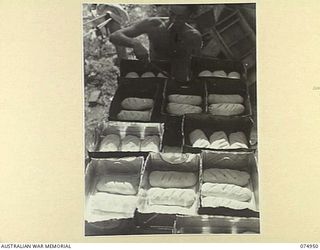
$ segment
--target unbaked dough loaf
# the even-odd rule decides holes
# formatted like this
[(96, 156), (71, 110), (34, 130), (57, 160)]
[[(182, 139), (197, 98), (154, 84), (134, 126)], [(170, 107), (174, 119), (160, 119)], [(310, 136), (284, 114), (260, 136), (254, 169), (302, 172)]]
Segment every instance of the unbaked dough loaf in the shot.
[(194, 190), (190, 189), (167, 188), (166, 188), (152, 188), (147, 191), (147, 196), (148, 204), (151, 205), (161, 205), (176, 206), (189, 207), (193, 205), (196, 199)]
[(201, 107), (187, 104), (169, 103), (168, 102), (167, 108), (167, 112), (174, 115), (183, 115), (189, 113), (200, 113), (202, 112), (202, 108)]
[(205, 169), (203, 172), (203, 181), (205, 182), (218, 183), (232, 184), (242, 186), (244, 186), (248, 184), (250, 177), (248, 173), (244, 171), (240, 171), (236, 170), (226, 169), (211, 168), (209, 169)]
[(225, 71), (221, 70), (215, 70), (217, 71), (213, 71), (212, 75), (215, 77), (227, 77), (227, 75)]
[(137, 205), (138, 196), (129, 195), (125, 195), (111, 194), (103, 192), (96, 192), (95, 194), (90, 196), (88, 207), (91, 212), (110, 213), (132, 213), (135, 209)]
[(205, 71), (200, 72), (198, 76), (201, 77), (212, 77), (213, 75), (213, 73), (212, 72), (208, 70), (203, 70)]
[(230, 145), (230, 149), (244, 148), (248, 148), (248, 142), (244, 133), (242, 132), (234, 132), (236, 133), (231, 133), (229, 136)]
[(237, 185), (231, 184), (227, 184), (213, 183), (207, 182), (202, 185), (201, 190), (201, 195), (204, 196), (211, 196), (224, 198), (233, 199), (240, 201), (247, 201), (251, 200), (252, 194), (252, 192), (247, 188), (241, 187)]
[(195, 105), (201, 105), (202, 101), (202, 97), (200, 96), (192, 95), (188, 95), (172, 94), (173, 95), (169, 95), (168, 98), (169, 102), (174, 103), (186, 104)]
[(242, 104), (226, 103), (220, 103), (218, 104), (213, 104), (209, 105), (209, 112), (214, 115), (230, 116), (234, 115), (238, 115), (242, 114), (245, 110), (244, 106)]
[(252, 209), (252, 205), (248, 202), (244, 202), (230, 199), (218, 197), (203, 197), (201, 203), (202, 207), (214, 207), (212, 208), (219, 207), (228, 207), (228, 208), (240, 210), (241, 209), (248, 209), (246, 208)]
[(128, 135), (124, 137), (121, 143), (121, 151), (129, 151), (127, 152), (133, 151), (135, 152), (140, 150), (140, 139), (137, 137), (132, 135)]
[(128, 97), (129, 98), (125, 98), (121, 103), (121, 107), (124, 109), (129, 110), (145, 110), (150, 109), (153, 107), (154, 101), (151, 99), (146, 98)]
[(230, 146), (229, 143), (228, 138), (224, 131), (216, 131), (209, 137), (210, 143), (209, 148), (218, 149), (225, 149), (229, 147)]
[(149, 176), (149, 181), (150, 185), (154, 187), (171, 188), (182, 188), (194, 186), (197, 183), (198, 179), (195, 173), (189, 172), (167, 171), (152, 171)]
[(152, 72), (146, 72), (142, 74), (141, 77), (141, 78), (154, 77), (155, 77), (154, 73)]
[(194, 130), (189, 134), (189, 136), (190, 142), (193, 147), (197, 147), (204, 148), (208, 147), (210, 144), (207, 137), (202, 130), (198, 129)]
[(139, 78), (139, 77), (138, 73), (134, 72), (131, 72), (127, 73), (125, 77), (128, 78)]
[(228, 78), (239, 79), (240, 79), (240, 74), (237, 72), (231, 72), (228, 74)]
[(152, 152), (159, 152), (160, 143), (160, 139), (159, 136), (146, 136), (141, 142), (141, 151)]
[(96, 188), (99, 191), (117, 194), (129, 195), (133, 195), (137, 194), (138, 190), (139, 182), (139, 175), (131, 175), (125, 174), (119, 175), (112, 174), (114, 175), (106, 175), (101, 177), (98, 182)]
[(118, 113), (117, 118), (120, 120), (124, 120), (141, 121), (150, 121), (151, 117), (151, 112), (149, 111), (136, 111), (122, 110)]
[(119, 150), (120, 142), (120, 137), (118, 135), (114, 134), (110, 134), (106, 136), (105, 136), (102, 141), (101, 141), (99, 150), (100, 152), (117, 151)]
[(243, 103), (244, 99), (242, 96), (238, 95), (229, 95), (213, 94), (209, 94), (208, 99), (209, 104), (227, 103), (236, 103), (240, 104)]

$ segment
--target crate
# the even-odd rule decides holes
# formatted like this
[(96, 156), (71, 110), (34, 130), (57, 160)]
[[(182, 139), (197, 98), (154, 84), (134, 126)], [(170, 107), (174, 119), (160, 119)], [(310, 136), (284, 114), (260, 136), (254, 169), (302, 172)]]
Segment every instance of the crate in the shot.
[[(119, 121), (119, 118), (117, 117), (118, 113), (122, 110), (121, 103), (125, 98), (132, 97), (145, 98), (152, 99), (154, 102), (153, 108), (150, 110), (151, 114), (150, 121), (139, 121), (142, 122), (161, 122), (162, 118), (160, 113), (163, 96), (163, 88), (165, 87), (166, 79), (160, 78), (137, 78), (133, 79), (129, 78), (119, 78), (118, 80), (119, 84), (118, 88), (111, 102), (109, 112), (109, 121)], [(124, 121), (130, 121), (129, 119)]]
[(145, 228), (165, 228), (173, 230), (177, 214), (181, 214), (196, 215), (199, 206), (198, 199), (198, 186), (199, 182), (193, 187), (189, 187), (195, 190), (196, 194), (196, 199), (194, 203), (191, 207), (165, 206), (159, 205), (149, 205), (147, 201), (147, 192), (151, 187), (149, 181), (149, 174), (153, 171), (169, 171), (192, 172), (197, 174), (198, 179), (201, 173), (200, 155), (188, 154), (178, 154), (173, 157), (172, 154), (160, 153), (150, 153), (145, 163), (145, 167), (140, 186), (138, 207), (136, 213), (135, 218), (137, 226)]
[[(131, 231), (135, 228), (134, 219), (134, 211), (127, 211), (124, 213), (111, 211), (108, 213), (102, 213), (91, 210), (89, 205), (91, 197), (97, 192), (96, 187), (100, 177), (104, 175), (124, 173), (142, 177), (143, 171), (144, 157), (129, 158), (127, 157), (120, 157), (118, 158), (99, 158), (91, 159), (86, 169), (85, 176), (85, 235), (89, 236), (92, 235), (124, 235), (131, 234)], [(135, 207), (138, 204), (134, 204)], [(137, 197), (138, 194), (134, 196)]]
[[(207, 96), (210, 94), (234, 95), (236, 94), (241, 96), (244, 98), (244, 102), (242, 104), (244, 105), (245, 109), (244, 113), (235, 116), (243, 117), (244, 116), (252, 116), (252, 108), (249, 94), (248, 87), (246, 83), (240, 80), (234, 79), (223, 79), (219, 78), (211, 79), (213, 78), (209, 79), (205, 79), (206, 84)], [(208, 107), (209, 107), (209, 102), (207, 103)], [(209, 108), (207, 108), (208, 112), (209, 114)], [(208, 97), (207, 100), (209, 100)]]
[[(257, 164), (255, 156), (252, 152), (230, 153), (215, 151), (204, 151), (201, 153), (202, 161), (202, 173), (207, 169), (215, 168), (218, 169), (229, 169), (241, 171), (244, 171), (250, 174), (250, 179), (249, 183), (246, 187), (250, 189), (252, 193), (252, 197), (248, 204), (248, 208), (242, 209), (234, 209), (226, 207), (203, 207), (201, 203), (198, 213), (200, 214), (239, 217), (245, 217), (249, 218), (252, 217), (259, 218), (259, 185)], [(202, 188), (203, 182), (203, 178), (201, 178), (200, 189), (200, 194)], [(200, 199), (203, 197), (201, 195)]]
[[(251, 135), (251, 131), (253, 124), (253, 120), (249, 117), (228, 117), (214, 116), (210, 114), (186, 114), (183, 119), (182, 129), (183, 141), (183, 153), (199, 153), (203, 150), (223, 151), (234, 152), (250, 152), (255, 150), (255, 147), (251, 143), (250, 137)], [(224, 131), (228, 135), (231, 133), (242, 131), (246, 137), (249, 144), (247, 150), (246, 148), (232, 149), (214, 149), (193, 147), (190, 142), (189, 138), (189, 134), (196, 129), (201, 129), (206, 135), (208, 139), (213, 132), (218, 131)]]
[(87, 152), (91, 158), (108, 157), (114, 157), (137, 156), (142, 156), (146, 158), (150, 152), (144, 151), (134, 151), (136, 152), (130, 151), (111, 151), (105, 152), (100, 150), (99, 152), (100, 144), (104, 137), (110, 134), (116, 134), (122, 139), (127, 135), (132, 135), (136, 136), (142, 140), (147, 136), (159, 136), (160, 141), (159, 150), (162, 150), (163, 143), (164, 123), (151, 123), (129, 122), (117, 122), (111, 121), (107, 122), (105, 121), (99, 125), (99, 129), (96, 136), (99, 138), (94, 150)]

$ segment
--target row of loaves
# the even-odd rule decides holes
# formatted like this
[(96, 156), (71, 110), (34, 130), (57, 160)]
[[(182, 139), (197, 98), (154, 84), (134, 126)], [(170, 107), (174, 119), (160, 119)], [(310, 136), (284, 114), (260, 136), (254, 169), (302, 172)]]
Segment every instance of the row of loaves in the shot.
[(236, 132), (229, 134), (229, 138), (224, 131), (216, 131), (212, 133), (208, 139), (206, 135), (203, 131), (199, 129), (194, 129), (189, 135), (190, 144), (194, 147), (206, 148), (219, 149), (231, 149), (248, 148), (248, 142), (246, 137), (244, 133), (242, 132)]
[(125, 98), (121, 103), (121, 106), (122, 110), (117, 114), (117, 118), (120, 120), (124, 120), (143, 121), (150, 121), (151, 117), (152, 109), (154, 105), (154, 101), (152, 99), (148, 98), (128, 97), (129, 98)]
[(100, 145), (99, 151), (102, 152), (116, 151), (133, 152), (143, 151), (144, 152), (159, 152), (160, 150), (160, 140), (159, 136), (155, 135), (151, 136), (146, 136), (143, 140), (138, 137), (133, 135), (128, 135), (126, 136), (121, 140), (120, 136), (115, 134), (110, 134), (106, 136), (105, 136), (101, 142)]
[(228, 207), (234, 209), (241, 209), (250, 208), (251, 206), (250, 202), (252, 198), (252, 191), (247, 187), (249, 183), (250, 176), (247, 172), (243, 171), (234, 170), (228, 169), (224, 169), (210, 168), (203, 171), (203, 183), (201, 187), (201, 203), (202, 207)]

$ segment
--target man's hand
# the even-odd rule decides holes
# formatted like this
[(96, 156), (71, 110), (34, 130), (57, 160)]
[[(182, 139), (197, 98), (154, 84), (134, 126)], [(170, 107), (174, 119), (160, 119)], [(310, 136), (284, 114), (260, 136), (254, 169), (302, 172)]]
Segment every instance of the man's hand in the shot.
[(138, 59), (146, 63), (149, 62), (149, 54), (147, 49), (138, 41), (134, 43), (133, 49), (135, 54), (137, 58)]

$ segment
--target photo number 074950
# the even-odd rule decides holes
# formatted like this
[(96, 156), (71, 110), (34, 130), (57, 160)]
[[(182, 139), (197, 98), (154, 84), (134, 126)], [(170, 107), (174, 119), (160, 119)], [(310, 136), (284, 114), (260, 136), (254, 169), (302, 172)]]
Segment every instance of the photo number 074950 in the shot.
[(86, 236), (109, 235), (184, 234), (260, 234), (258, 149), (257, 130), (256, 61), (256, 7), (254, 3), (229, 4), (157, 4), (99, 4), (85, 3), (83, 7), (83, 71), (85, 122), (85, 185), (84, 224)]

